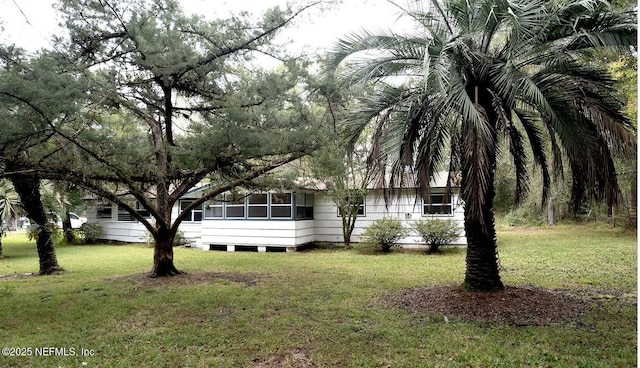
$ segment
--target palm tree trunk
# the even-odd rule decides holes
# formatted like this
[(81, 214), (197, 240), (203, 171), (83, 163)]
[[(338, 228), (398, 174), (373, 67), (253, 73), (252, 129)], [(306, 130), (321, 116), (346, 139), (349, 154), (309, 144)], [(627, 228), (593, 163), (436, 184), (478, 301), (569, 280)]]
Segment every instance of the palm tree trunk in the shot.
[(461, 192), (465, 205), (464, 213), (465, 219), (465, 228), (467, 239), (466, 269), (465, 280), (463, 285), (466, 289), (474, 291), (493, 291), (505, 289), (499, 274), (495, 220), (493, 208), (495, 194), (496, 146), (492, 142), (497, 142), (494, 124), (493, 135), (490, 142), (474, 139), (472, 133), (466, 144), (472, 148), (462, 156), (462, 175)]
[(40, 187), (39, 178), (34, 175), (23, 175), (17, 175), (10, 178), (17, 193), (19, 194), (22, 204), (30, 219), (34, 221), (38, 226), (36, 246), (39, 258), (39, 273), (42, 275), (49, 275), (63, 270), (58, 263), (56, 254), (53, 242), (51, 229), (47, 226), (48, 222), (46, 214), (40, 196)]
[[(464, 287), (469, 290), (476, 291), (491, 291), (502, 290), (504, 287), (499, 274), (497, 247), (494, 219), (492, 210), (486, 212), (487, 218), (484, 224), (476, 220), (465, 220), (465, 229), (467, 238), (466, 269)], [(467, 211), (465, 208), (465, 218), (467, 218)]]
[(464, 285), (465, 289), (476, 291), (491, 291), (502, 290), (504, 286), (500, 278), (499, 271), (496, 235), (493, 209), (494, 191), (494, 186), (491, 181), (484, 205), (482, 207), (483, 217), (484, 221), (469, 213), (469, 206), (465, 206), (465, 230), (467, 238), (466, 271)]

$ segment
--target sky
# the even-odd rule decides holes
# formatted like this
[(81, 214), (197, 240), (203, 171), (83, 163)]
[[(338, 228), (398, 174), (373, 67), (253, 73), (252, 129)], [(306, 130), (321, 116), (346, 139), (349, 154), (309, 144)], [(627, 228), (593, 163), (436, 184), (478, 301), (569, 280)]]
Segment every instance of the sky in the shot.
[[(339, 6), (323, 11), (317, 7), (302, 15), (293, 26), (284, 31), (281, 37), (291, 38), (290, 47), (314, 53), (328, 49), (340, 36), (363, 29), (396, 29), (402, 26), (402, 22), (398, 21), (399, 9), (386, 0), (344, 0)], [(0, 24), (2, 31), (0, 38), (0, 43), (12, 43), (31, 51), (43, 48), (51, 48), (49, 41), (51, 35), (56, 31), (58, 20), (51, 6), (56, 0), (0, 0)], [(258, 14), (272, 6), (285, 4), (287, 0), (180, 0), (186, 13), (202, 14), (207, 17), (211, 14), (225, 14), (225, 11), (247, 11)]]

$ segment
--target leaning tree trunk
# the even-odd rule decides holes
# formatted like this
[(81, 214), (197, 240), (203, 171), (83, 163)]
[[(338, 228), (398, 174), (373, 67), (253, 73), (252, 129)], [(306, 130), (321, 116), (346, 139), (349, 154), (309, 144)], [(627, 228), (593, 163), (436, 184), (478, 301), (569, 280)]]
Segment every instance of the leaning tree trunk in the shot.
[(48, 226), (48, 222), (40, 196), (40, 186), (39, 179), (34, 175), (17, 175), (11, 177), (14, 188), (19, 195), (24, 209), (27, 213), (29, 218), (38, 225), (36, 242), (39, 259), (39, 273), (42, 275), (47, 275), (63, 270), (58, 263), (52, 238), (52, 229)]
[(150, 276), (153, 278), (167, 276), (171, 276), (183, 273), (184, 272), (178, 270), (174, 265), (173, 242), (175, 235), (175, 231), (172, 231), (163, 226), (159, 226), (154, 236), (154, 261)]
[(72, 227), (71, 221), (70, 214), (68, 209), (66, 209), (63, 214), (62, 223), (62, 227), (65, 238), (68, 244), (72, 243), (74, 241), (74, 237)]

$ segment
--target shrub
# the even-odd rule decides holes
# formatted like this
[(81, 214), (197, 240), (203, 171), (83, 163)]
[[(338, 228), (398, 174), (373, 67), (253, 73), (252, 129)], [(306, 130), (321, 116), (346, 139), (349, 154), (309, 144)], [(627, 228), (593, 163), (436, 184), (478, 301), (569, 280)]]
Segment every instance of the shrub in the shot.
[(184, 231), (179, 230), (174, 237), (173, 246), (179, 246), (184, 245), (189, 243), (188, 238), (187, 240), (184, 234)]
[(434, 253), (439, 251), (439, 247), (443, 245), (450, 244), (460, 236), (460, 229), (456, 220), (450, 219), (444, 219), (434, 218), (427, 220), (422, 220), (414, 222), (412, 226), (415, 231), (420, 235), (425, 243), (429, 246), (428, 253)]
[(94, 223), (84, 223), (78, 230), (78, 235), (76, 239), (83, 241), (86, 244), (95, 244), (103, 235), (103, 229), (101, 225)]
[(362, 237), (362, 241), (365, 245), (369, 245), (380, 248), (384, 252), (389, 252), (393, 246), (398, 246), (397, 241), (408, 234), (407, 230), (398, 220), (390, 218), (382, 218), (365, 228)]

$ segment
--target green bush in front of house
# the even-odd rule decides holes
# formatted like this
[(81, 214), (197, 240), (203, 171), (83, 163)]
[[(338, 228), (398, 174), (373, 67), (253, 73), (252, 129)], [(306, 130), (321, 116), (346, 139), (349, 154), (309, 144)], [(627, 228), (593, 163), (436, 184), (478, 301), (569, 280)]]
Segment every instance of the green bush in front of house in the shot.
[(427, 253), (433, 253), (438, 252), (440, 246), (450, 244), (460, 236), (460, 230), (458, 222), (452, 219), (447, 219), (433, 218), (424, 220), (416, 221), (412, 224), (412, 228), (421, 236), (423, 240), (429, 247)]
[(78, 229), (74, 229), (75, 231), (74, 238), (75, 236), (76, 241), (82, 244), (95, 244), (102, 237), (104, 232), (102, 226), (96, 223), (85, 223)]
[(391, 248), (398, 246), (397, 241), (408, 234), (407, 229), (401, 224), (399, 220), (390, 218), (383, 218), (377, 220), (372, 224), (365, 228), (360, 241), (367, 247), (373, 247), (378, 248), (383, 252), (390, 252)]

